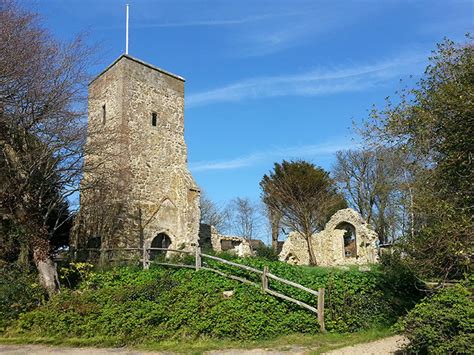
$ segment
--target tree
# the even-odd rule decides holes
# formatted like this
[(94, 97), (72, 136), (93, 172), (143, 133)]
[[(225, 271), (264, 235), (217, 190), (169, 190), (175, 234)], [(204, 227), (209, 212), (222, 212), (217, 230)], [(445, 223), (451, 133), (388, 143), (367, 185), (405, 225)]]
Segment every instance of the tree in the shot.
[(474, 170), (472, 166), (474, 147), (474, 50), (472, 38), (468, 37), (469, 43), (462, 45), (446, 40), (440, 44), (430, 59), (430, 64), (415, 88), (404, 90), (396, 105), (389, 100), (384, 110), (373, 110), (365, 134), (374, 144), (394, 148), (406, 154), (404, 168), (412, 175), (413, 233), (407, 235), (404, 247), (406, 259), (419, 274), (430, 277), (449, 278), (459, 278), (466, 272), (470, 272), (472, 265), (473, 218), (474, 198)]
[(402, 166), (403, 158), (400, 152), (382, 148), (371, 149), (340, 151), (336, 153), (336, 162), (333, 169), (334, 173), (334, 178), (344, 193), (350, 207), (358, 211), (365, 220), (372, 225), (378, 234), (381, 243), (386, 243), (389, 239), (393, 240), (403, 232), (406, 218), (403, 201), (405, 200), (403, 171)]
[[(271, 232), (271, 238), (272, 248), (274, 252), (278, 252), (278, 243), (281, 225), (281, 215), (279, 211), (273, 208), (274, 202), (272, 200), (274, 196), (271, 192), (271, 184), (272, 180), (264, 177), (260, 183), (262, 191), (262, 201), (266, 207), (266, 212), (268, 219)], [(274, 173), (277, 173), (276, 169)]]
[(270, 197), (266, 195), (266, 187), (262, 187), (263, 193), (262, 199), (264, 203), (265, 208), (264, 212), (268, 220), (271, 236), (271, 244), (273, 252), (278, 253), (278, 243), (280, 234), (281, 224), (281, 216), (278, 211), (273, 210), (269, 207), (272, 203), (266, 202)]
[(70, 219), (65, 216), (68, 212), (67, 198), (77, 191), (82, 170), (82, 149), (85, 139), (84, 100), (84, 89), (88, 79), (85, 70), (90, 52), (79, 37), (67, 44), (58, 43), (40, 25), (36, 15), (21, 9), (11, 2), (0, 1), (0, 163), (2, 170), (0, 197), (2, 215), (21, 231), (15, 235), (16, 241), (25, 244), (31, 253), (42, 284), (51, 295), (58, 289), (57, 278), (51, 255), (51, 242), (57, 233)]
[(322, 229), (333, 213), (342, 208), (347, 207), (344, 199), (337, 191), (335, 182), (330, 177), (328, 172), (305, 161), (284, 161), (280, 164), (275, 163), (273, 171), (263, 177), (260, 183), (262, 190), (262, 199), (269, 209), (280, 215), (282, 224), (299, 233), (305, 238), (307, 246), (311, 265), (316, 265), (316, 259), (312, 243), (312, 235)]
[(234, 233), (248, 240), (250, 247), (251, 245), (251, 241), (256, 235), (259, 224), (259, 215), (257, 206), (249, 199), (237, 197), (231, 201), (227, 207), (227, 214), (230, 220), (230, 224)]
[(227, 229), (228, 220), (227, 211), (224, 209), (219, 207), (206, 195), (204, 191), (201, 191), (200, 201), (201, 213), (201, 223), (207, 224), (216, 227), (218, 231), (223, 231)]

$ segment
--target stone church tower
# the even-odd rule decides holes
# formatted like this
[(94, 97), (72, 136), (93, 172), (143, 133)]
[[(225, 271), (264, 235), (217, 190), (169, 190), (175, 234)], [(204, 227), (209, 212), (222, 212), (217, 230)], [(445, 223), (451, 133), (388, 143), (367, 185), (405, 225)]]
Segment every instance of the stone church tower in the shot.
[(133, 248), (152, 247), (189, 248), (198, 241), (200, 210), (199, 202), (200, 192), (187, 167), (187, 150), (184, 138), (184, 79), (128, 55), (122, 55), (91, 82), (89, 88), (88, 137), (86, 147), (79, 213), (76, 220), (73, 244), (78, 250), (82, 248)]

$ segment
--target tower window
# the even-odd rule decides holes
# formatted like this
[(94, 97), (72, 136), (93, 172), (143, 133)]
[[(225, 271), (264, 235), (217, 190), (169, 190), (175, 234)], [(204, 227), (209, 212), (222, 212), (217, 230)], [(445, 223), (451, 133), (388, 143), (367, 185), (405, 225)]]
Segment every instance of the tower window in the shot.
[(106, 120), (106, 105), (104, 105), (106, 104), (102, 105), (102, 123), (105, 124)]
[(157, 125), (157, 113), (155, 112), (152, 113), (152, 118), (151, 122), (152, 126), (156, 127)]

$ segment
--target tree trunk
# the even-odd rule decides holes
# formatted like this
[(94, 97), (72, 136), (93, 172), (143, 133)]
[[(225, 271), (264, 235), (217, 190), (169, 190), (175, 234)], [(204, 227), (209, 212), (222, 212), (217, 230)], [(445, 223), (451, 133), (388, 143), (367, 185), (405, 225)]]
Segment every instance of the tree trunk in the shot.
[(312, 235), (305, 235), (305, 237), (307, 244), (309, 256), (309, 261), (310, 265), (317, 265), (316, 258), (313, 247), (312, 240)]
[(278, 242), (280, 223), (280, 219), (276, 212), (270, 212), (271, 224), (272, 247), (272, 248), (275, 253), (279, 252), (278, 251)]
[(33, 259), (35, 264), (38, 271), (39, 279), (40, 283), (46, 290), (50, 298), (59, 291), (59, 281), (56, 269), (53, 261), (50, 254), (50, 245), (48, 240), (36, 237), (33, 246)]

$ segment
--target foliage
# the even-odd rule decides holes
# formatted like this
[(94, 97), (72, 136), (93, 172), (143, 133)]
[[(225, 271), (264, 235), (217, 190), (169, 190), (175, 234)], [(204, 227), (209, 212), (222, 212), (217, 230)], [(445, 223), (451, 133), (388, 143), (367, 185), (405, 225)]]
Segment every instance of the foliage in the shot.
[(403, 205), (406, 194), (403, 190), (404, 175), (402, 167), (403, 155), (398, 151), (379, 147), (373, 150), (368, 149), (339, 151), (336, 154), (336, 161), (333, 171), (335, 180), (343, 192), (350, 206), (361, 214), (362, 218), (374, 228), (378, 235), (380, 242), (384, 244), (396, 238), (402, 230), (406, 218), (406, 214)]
[[(205, 270), (198, 272), (186, 269), (168, 269), (161, 267), (153, 267), (147, 271), (129, 267), (100, 272), (89, 272), (76, 290), (64, 290), (47, 304), (21, 316), (15, 327), (10, 329), (10, 335), (49, 337), (104, 338), (117, 339), (119, 345), (173, 339), (206, 337), (224, 339), (259, 339), (294, 333), (316, 333), (319, 329), (317, 316), (295, 305), (263, 293), (256, 287), (227, 279)], [(393, 323), (401, 310), (391, 305), (397, 303), (397, 295), (390, 290), (390, 283), (379, 271), (361, 272), (355, 269), (349, 271), (323, 268), (298, 267), (259, 258), (236, 259), (261, 270), (264, 264), (269, 266), (271, 272), (315, 289), (326, 287), (326, 328), (331, 331), (355, 331)], [(315, 297), (288, 286), (271, 281), (270, 287), (313, 305), (317, 302)], [(229, 270), (230, 266), (220, 264), (219, 269), (224, 272), (231, 271), (252, 280), (252, 276), (241, 270)], [(223, 297), (222, 291), (234, 290), (234, 295), (229, 298)], [(208, 265), (216, 266), (212, 260), (207, 260)], [(259, 282), (258, 274), (253, 281)]]
[(82, 281), (88, 280), (92, 275), (93, 271), (92, 270), (94, 266), (92, 264), (83, 262), (72, 262), (67, 264), (60, 267), (58, 273), (60, 283), (66, 287), (70, 288), (74, 288)]
[(409, 178), (407, 182), (410, 197), (407, 207), (411, 215), (410, 232), (405, 235), (405, 244), (406, 261), (424, 277), (441, 278), (462, 278), (464, 273), (472, 271), (472, 242), (474, 238), (472, 226), (472, 211), (474, 204), (474, 169), (472, 169), (472, 153), (474, 149), (474, 47), (472, 39), (469, 35), (467, 44), (459, 44), (446, 40), (440, 44), (430, 59), (430, 64), (415, 88), (404, 90), (401, 94), (397, 104), (388, 101), (386, 108), (382, 110), (373, 110), (366, 134), (375, 144), (394, 148), (406, 155), (403, 167)]
[[(77, 290), (64, 290), (46, 304), (21, 316), (15, 327), (10, 328), (10, 335), (49, 337), (64, 337), (117, 339), (118, 344), (127, 344), (185, 338), (254, 339), (271, 338), (281, 335), (295, 333), (306, 333), (313, 334), (319, 331), (317, 316), (295, 305), (261, 292), (258, 288), (225, 278), (205, 270), (198, 272), (186, 269), (168, 269), (161, 267), (153, 267), (147, 271), (129, 267), (100, 272), (91, 272), (80, 284)], [(385, 286), (389, 285), (378, 271), (365, 272), (291, 266), (280, 262), (271, 262), (258, 258), (237, 260), (261, 269), (264, 264), (269, 266), (272, 273), (296, 281), (313, 288), (326, 287), (326, 327), (331, 331), (356, 331), (393, 322), (398, 314), (391, 304), (395, 300)], [(316, 305), (315, 297), (272, 281), (270, 287), (311, 304)], [(234, 290), (234, 295), (229, 298), (223, 297), (222, 291)], [(221, 265), (221, 271), (229, 271), (227, 267)]]
[(11, 265), (4, 265), (0, 267), (0, 331), (3, 331), (6, 326), (17, 318), (20, 314), (28, 311), (38, 306), (44, 299), (44, 290), (38, 285), (36, 277), (30, 271), (30, 270)]
[[(70, 219), (68, 197), (77, 190), (82, 172), (82, 149), (85, 138), (85, 122), (82, 117), (85, 111), (83, 91), (88, 80), (86, 70), (90, 51), (79, 37), (69, 43), (62, 43), (54, 39), (42, 26), (36, 14), (20, 8), (12, 1), (1, 1), (0, 6), (0, 168), (0, 196), (2, 228), (4, 220), (12, 221), (12, 225), (22, 230), (21, 239), (14, 240), (21, 250), (27, 248), (34, 261), (40, 275), (40, 281), (51, 294), (57, 290), (57, 281), (51, 256), (52, 246), (67, 244)], [(7, 232), (9, 237), (18, 235)]]
[[(273, 171), (268, 175), (264, 175), (260, 183), (262, 190), (262, 198), (271, 214), (279, 216), (281, 224), (286, 226), (295, 231), (299, 232), (306, 239), (311, 264), (315, 265), (317, 261), (310, 241), (313, 234), (319, 230), (323, 229), (325, 224), (336, 211), (347, 206), (343, 197), (337, 192), (335, 182), (330, 178), (329, 173), (323, 169), (305, 161), (284, 161), (280, 164), (275, 162)], [(272, 226), (276, 221), (271, 221)]]
[(271, 247), (269, 247), (264, 244), (260, 244), (255, 250), (256, 256), (271, 261), (278, 261), (279, 259), (279, 254)]
[[(355, 266), (347, 270), (339, 268), (296, 266), (276, 261), (271, 262), (262, 258), (235, 258), (230, 255), (220, 256), (262, 270), (264, 265), (269, 266), (269, 271), (277, 276), (299, 283), (305, 286), (316, 290), (323, 286), (326, 290), (325, 299), (325, 316), (326, 328), (331, 331), (355, 331), (368, 328), (378, 324), (383, 325), (390, 324), (396, 321), (397, 317), (413, 307), (422, 295), (417, 289), (419, 285), (412, 273), (406, 270), (403, 275), (396, 273), (388, 273), (384, 267), (373, 266), (371, 272), (362, 272)], [(270, 288), (317, 307), (317, 299), (304, 291), (270, 280)], [(260, 283), (260, 275), (214, 261), (208, 260), (207, 264), (224, 272), (246, 278), (255, 282)]]
[(474, 306), (472, 290), (460, 284), (455, 286), (442, 289), (432, 297), (428, 297), (418, 304), (409, 312), (405, 318), (400, 321), (399, 325), (410, 341), (407, 349), (410, 353), (427, 354), (470, 354), (474, 353)]
[[(18, 324), (20, 332), (28, 332), (43, 336), (71, 336), (88, 338), (97, 336), (112, 337), (118, 336), (126, 343), (148, 339), (157, 340), (205, 336), (220, 338), (254, 339), (299, 331), (314, 333), (318, 329), (316, 317), (300, 310), (293, 312), (288, 318), (289, 308), (286, 304), (245, 285), (216, 276), (212, 273), (204, 271), (197, 273), (187, 270), (168, 271), (159, 267), (145, 272), (128, 268), (93, 275), (90, 279), (83, 283), (79, 291), (64, 291), (45, 306), (22, 316)], [(229, 299), (223, 299), (222, 292), (226, 290), (235, 290), (235, 295)]]

